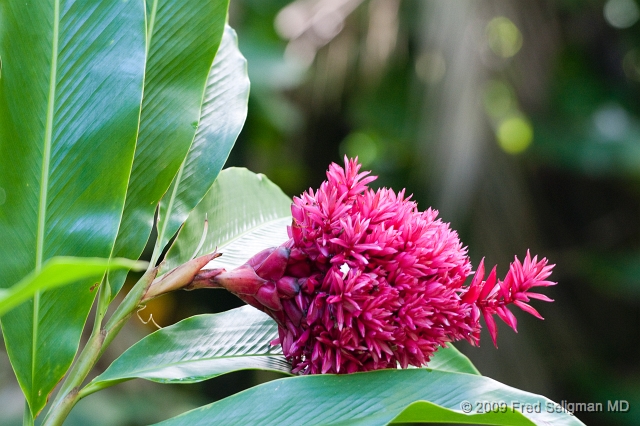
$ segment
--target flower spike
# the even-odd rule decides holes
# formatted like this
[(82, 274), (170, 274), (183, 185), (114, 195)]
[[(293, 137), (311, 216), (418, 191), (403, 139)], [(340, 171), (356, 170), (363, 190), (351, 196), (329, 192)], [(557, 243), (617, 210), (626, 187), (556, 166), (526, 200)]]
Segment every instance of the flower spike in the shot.
[(436, 350), (452, 341), (465, 340), (476, 346), (479, 342), (482, 316), (495, 346), (498, 342), (495, 314), (516, 332), (517, 319), (507, 306), (512, 304), (537, 317), (542, 317), (529, 303), (531, 299), (552, 301), (546, 296), (531, 290), (556, 284), (547, 280), (554, 266), (527, 253), (522, 263), (516, 257), (503, 281), (498, 278), (495, 266), (485, 280), (484, 258), (480, 263), (470, 284), (465, 287), (464, 282), (472, 273), (469, 257), (456, 232), (430, 208), (421, 213), (410, 196), (384, 188), (374, 191), (366, 186), (377, 178), (361, 171), (357, 159), (344, 158), (344, 167), (331, 163), (325, 180), (317, 191), (310, 189), (294, 199), (291, 209), (293, 220), (288, 229), (289, 240), (281, 245), (258, 253), (244, 265), (232, 271), (218, 270), (199, 274), (192, 287), (224, 287), (248, 303), (272, 316), (278, 324), (279, 338), (272, 343), (280, 343), (285, 356), (291, 361), (294, 374), (339, 373), (425, 365)]

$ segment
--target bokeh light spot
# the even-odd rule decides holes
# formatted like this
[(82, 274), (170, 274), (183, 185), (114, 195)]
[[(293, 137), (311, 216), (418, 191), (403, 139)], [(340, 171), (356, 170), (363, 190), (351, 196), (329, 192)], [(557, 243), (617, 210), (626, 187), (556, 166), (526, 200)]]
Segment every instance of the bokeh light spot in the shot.
[(605, 20), (613, 27), (621, 29), (628, 28), (637, 22), (640, 17), (640, 10), (634, 0), (609, 0), (604, 4), (603, 12)]
[(510, 154), (517, 154), (522, 152), (529, 147), (533, 139), (533, 130), (532, 126), (525, 118), (518, 116), (514, 116), (501, 121), (496, 131), (497, 140), (501, 148), (506, 152)]
[(487, 39), (490, 49), (497, 55), (504, 58), (509, 58), (513, 56), (521, 49), (523, 40), (521, 32), (513, 22), (504, 16), (494, 17), (487, 25), (486, 30)]
[(347, 136), (340, 146), (340, 150), (343, 155), (345, 154), (352, 158), (357, 156), (359, 159), (361, 164), (365, 167), (373, 163), (378, 155), (378, 148), (376, 143), (372, 137), (362, 132), (354, 132)]
[(630, 117), (626, 110), (618, 104), (609, 104), (601, 107), (593, 114), (593, 120), (596, 128), (601, 135), (608, 140), (613, 141), (622, 139), (628, 131), (630, 127)]
[(492, 118), (497, 119), (505, 116), (515, 109), (515, 97), (512, 88), (506, 82), (499, 80), (490, 80), (485, 85), (483, 92), (483, 102), (486, 114)]

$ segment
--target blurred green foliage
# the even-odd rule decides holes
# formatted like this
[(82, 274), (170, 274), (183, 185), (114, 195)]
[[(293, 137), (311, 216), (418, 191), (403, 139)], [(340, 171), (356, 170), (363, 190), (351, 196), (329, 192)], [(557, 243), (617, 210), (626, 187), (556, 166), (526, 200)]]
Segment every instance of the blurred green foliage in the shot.
[[(320, 183), (329, 162), (356, 155), (380, 178), (375, 184), (412, 192), (422, 208), (433, 205), (471, 247), (475, 265), (479, 260), (476, 253), (484, 253), (504, 271), (512, 253), (523, 254), (528, 247), (557, 264), (555, 278), (560, 284), (550, 292), (556, 303), (539, 307), (547, 320), (541, 326), (522, 318), (517, 342), (505, 329), (500, 350), (485, 346), (479, 349), (463, 348), (483, 373), (512, 385), (571, 402), (596, 402), (626, 398), (635, 412), (640, 405), (640, 213), (640, 29), (635, 0), (514, 2), (455, 2), (406, 0), (261, 2), (248, 0), (233, 3), (230, 20), (240, 34), (241, 49), (247, 57), (253, 85), (248, 120), (230, 161), (267, 175), (291, 196)], [(637, 413), (582, 413), (578, 416), (588, 424), (639, 424)], [(349, 3), (352, 8), (338, 8), (337, 3)]]

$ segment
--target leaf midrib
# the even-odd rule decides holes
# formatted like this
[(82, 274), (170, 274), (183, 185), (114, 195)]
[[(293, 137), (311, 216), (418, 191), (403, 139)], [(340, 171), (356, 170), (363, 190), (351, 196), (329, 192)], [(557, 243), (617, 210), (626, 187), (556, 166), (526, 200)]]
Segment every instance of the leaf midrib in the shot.
[[(59, 36), (60, 0), (54, 0), (54, 7), (53, 28), (49, 88), (43, 145), (43, 156), (41, 174), (41, 181), (38, 214), (38, 219), (36, 239), (36, 249), (35, 270), (38, 274), (42, 268), (43, 258), (44, 237), (48, 190), (48, 185), (50, 169), (50, 162), (56, 89)], [(32, 348), (31, 367), (31, 392), (37, 392), (34, 388), (37, 350), (40, 296), (40, 290), (34, 294), (33, 317)]]
[(154, 0), (152, 6), (149, 18), (149, 24), (147, 30), (147, 37), (146, 54), (146, 58), (148, 58), (154, 26), (157, 12), (158, 0)]

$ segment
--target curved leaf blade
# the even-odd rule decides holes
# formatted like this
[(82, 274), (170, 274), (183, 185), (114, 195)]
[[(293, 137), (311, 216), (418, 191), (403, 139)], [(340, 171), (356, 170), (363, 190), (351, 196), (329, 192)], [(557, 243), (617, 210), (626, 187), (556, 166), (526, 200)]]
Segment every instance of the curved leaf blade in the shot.
[(223, 255), (209, 263), (205, 268), (223, 268), (231, 270), (246, 263), (253, 255), (267, 248), (278, 246), (288, 240), (287, 230), (287, 226), (291, 224), (291, 217), (287, 217), (261, 223), (225, 243), (221, 244), (218, 249)]
[[(137, 259), (143, 251), (152, 229), (156, 208), (161, 198), (168, 188), (186, 156), (195, 134), (208, 75), (220, 43), (225, 25), (229, 0), (197, 0), (186, 2), (179, 0), (147, 0), (148, 16), (148, 55), (138, 141), (121, 224), (115, 246), (113, 256)], [(109, 282), (112, 298), (121, 289), (126, 273), (109, 273)]]
[[(263, 384), (160, 423), (164, 426), (232, 425), (240, 424), (281, 425), (383, 425), (393, 422), (436, 422), (504, 425), (583, 425), (578, 419), (569, 413), (548, 413), (545, 407), (556, 407), (555, 403), (544, 397), (513, 388), (486, 377), (462, 373), (423, 369), (384, 370), (346, 375), (314, 375), (280, 379)], [(540, 413), (531, 413), (512, 410), (513, 405), (508, 405), (506, 412), (476, 413), (465, 414), (460, 407), (464, 401), (489, 401), (541, 405)]]
[(167, 255), (161, 273), (166, 272), (191, 259), (202, 238), (205, 220), (209, 221), (205, 243), (195, 255), (211, 253), (217, 249), (224, 254), (211, 264), (216, 267), (242, 264), (259, 250), (278, 245), (288, 240), (286, 226), (291, 223), (291, 215), (290, 211), (291, 199), (263, 175), (253, 173), (243, 168), (229, 168), (222, 171), (207, 194), (191, 213), (178, 235)]
[[(83, 392), (87, 394), (126, 380), (141, 378), (160, 383), (194, 383), (210, 379), (219, 375), (245, 369), (259, 369), (290, 373), (291, 367), (284, 357), (280, 346), (273, 347), (268, 343), (278, 337), (278, 327), (270, 317), (249, 305), (218, 314), (194, 316), (157, 331), (141, 340), (126, 351), (108, 367), (106, 371), (94, 379)], [(429, 368), (457, 372), (477, 372), (469, 360), (452, 346), (438, 350), (429, 364)]]
[(29, 299), (37, 292), (51, 289), (65, 285), (87, 278), (100, 278), (107, 269), (123, 269), (144, 270), (149, 265), (145, 262), (134, 261), (119, 258), (111, 259), (69, 257), (59, 256), (51, 258), (44, 263), (40, 271), (32, 273), (8, 289), (0, 292), (0, 317), (8, 311)]
[(193, 143), (185, 160), (167, 192), (161, 201), (158, 223), (158, 247), (163, 248), (184, 222), (193, 208), (200, 202), (215, 180), (226, 160), (241, 130), (247, 115), (247, 106), (249, 91), (249, 83), (246, 60), (239, 51), (236, 33), (231, 27), (226, 26), (219, 49), (209, 75), (199, 124)]
[(157, 331), (145, 337), (126, 351), (110, 365), (106, 371), (94, 379), (88, 386), (87, 393), (133, 378), (141, 378), (160, 383), (194, 383), (209, 379), (229, 372), (246, 369), (261, 369), (290, 373), (291, 365), (284, 359), (280, 346), (273, 347), (268, 343), (278, 336), (276, 323), (265, 314), (248, 305), (219, 314), (194, 316)]
[[(3, 62), (0, 89), (0, 186), (6, 194), (5, 204), (0, 211), (0, 259), (0, 288), (6, 288), (34, 270), (39, 271), (44, 261), (54, 256), (109, 257), (120, 222), (135, 145), (140, 107), (145, 56), (144, 6), (139, 2), (106, 1), (98, 2), (51, 0), (36, 3), (6, 2), (1, 3), (0, 52)], [(2, 318), (5, 342), (13, 368), (34, 414), (41, 410), (49, 393), (68, 368), (77, 349), (81, 331), (94, 296), (88, 289), (90, 283), (85, 282), (37, 294), (31, 302), (20, 305)], [(52, 349), (47, 342), (57, 342)]]
[[(140, 378), (160, 383), (194, 383), (210, 379), (223, 374), (246, 369), (270, 370), (290, 374), (291, 367), (284, 357), (280, 346), (273, 347), (268, 343), (278, 337), (278, 327), (270, 317), (249, 305), (218, 314), (194, 316), (157, 331), (141, 340), (126, 351), (108, 367), (106, 371), (94, 379), (82, 393), (89, 394), (100, 389), (131, 379)], [(452, 371), (464, 372), (477, 371), (466, 357), (452, 346), (436, 353), (429, 367)]]
[(459, 351), (450, 343), (447, 348), (441, 347), (435, 352), (426, 367), (432, 369), (469, 374), (480, 375), (479, 371), (467, 357)]

